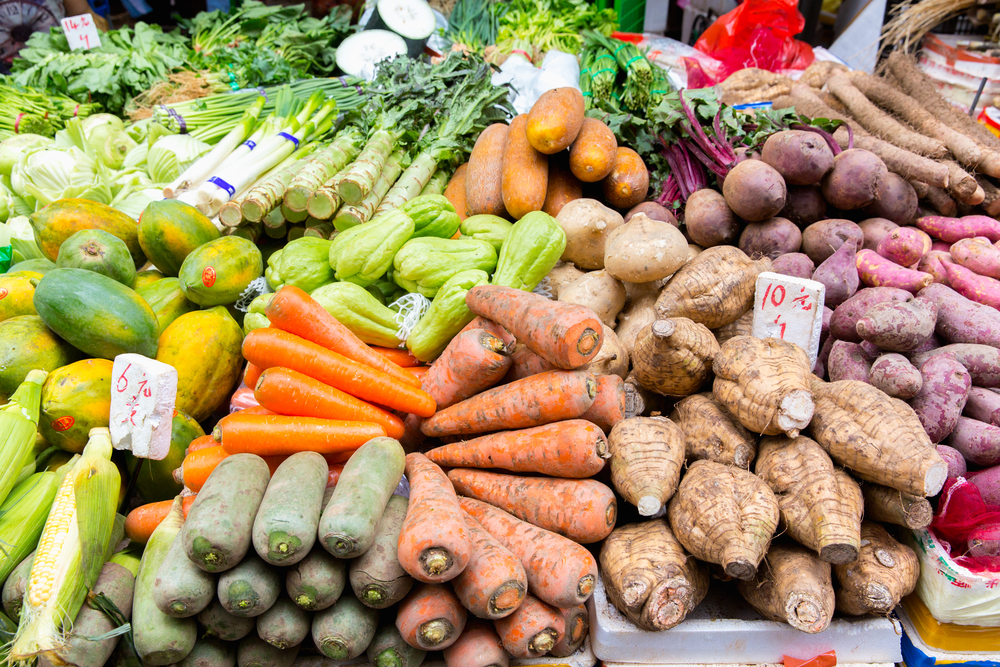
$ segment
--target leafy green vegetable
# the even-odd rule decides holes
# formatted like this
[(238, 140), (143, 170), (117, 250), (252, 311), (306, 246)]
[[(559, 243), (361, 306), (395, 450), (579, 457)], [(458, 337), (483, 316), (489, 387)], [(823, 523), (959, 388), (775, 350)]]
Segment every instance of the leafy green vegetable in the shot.
[(585, 0), (512, 0), (508, 3), (498, 3), (493, 6), (494, 11), (502, 11), (499, 22), (500, 26), (496, 44), (501, 51), (509, 53), (514, 49), (525, 49), (533, 45), (543, 52), (555, 49), (576, 55), (583, 46), (582, 30), (591, 29), (607, 37), (618, 27), (616, 12), (612, 9), (599, 9)]

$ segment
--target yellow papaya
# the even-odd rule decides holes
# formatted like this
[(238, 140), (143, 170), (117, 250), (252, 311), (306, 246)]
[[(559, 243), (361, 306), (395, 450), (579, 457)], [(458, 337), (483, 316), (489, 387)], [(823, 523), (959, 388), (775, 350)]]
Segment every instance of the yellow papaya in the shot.
[(261, 252), (252, 241), (234, 235), (220, 238), (202, 245), (188, 254), (180, 268), (178, 277), (185, 296), (193, 302), (205, 307), (234, 303), (251, 282), (263, 274), (263, 260)]
[(47, 327), (41, 318), (35, 315), (20, 315), (0, 322), (0, 394), (10, 396), (23, 381), (29, 371), (35, 369), (45, 370), (49, 373), (80, 358), (81, 354)]
[[(137, 477), (136, 488), (144, 500), (148, 503), (171, 499), (182, 491), (182, 485), (174, 481), (173, 471), (181, 466), (188, 446), (193, 439), (206, 435), (199, 423), (185, 413), (175, 410), (173, 414), (170, 448), (166, 457), (161, 460), (151, 460), (144, 461)], [(129, 475), (133, 474), (137, 459), (130, 454), (126, 454), (126, 462)]]
[(137, 272), (135, 284), (133, 289), (138, 290), (143, 287), (153, 283), (164, 278), (164, 274), (156, 270), (146, 270)]
[(90, 429), (109, 426), (112, 367), (112, 360), (94, 358), (82, 360), (62, 367), (49, 374), (41, 392), (41, 414), (38, 426), (39, 430), (49, 444), (71, 453), (80, 453), (86, 445)]
[(186, 313), (198, 310), (198, 306), (185, 297), (177, 278), (169, 277), (146, 285), (136, 290), (137, 294), (147, 302), (156, 316), (158, 324), (158, 335), (178, 317)]
[(34, 286), (28, 277), (3, 274), (0, 278), (0, 321), (23, 315), (36, 315), (33, 304)]
[(89, 200), (72, 198), (57, 200), (29, 216), (37, 245), (44, 256), (54, 262), (57, 258), (60, 247), (64, 241), (77, 232), (86, 229), (96, 229), (108, 232), (125, 242), (137, 268), (145, 265), (145, 257), (138, 241), (138, 223), (131, 217), (115, 208)]

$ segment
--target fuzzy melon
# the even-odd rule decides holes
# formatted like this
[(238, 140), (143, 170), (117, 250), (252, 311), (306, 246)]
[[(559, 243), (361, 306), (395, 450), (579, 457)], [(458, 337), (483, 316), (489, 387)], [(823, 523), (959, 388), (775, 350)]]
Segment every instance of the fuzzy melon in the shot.
[[(174, 470), (181, 467), (188, 446), (193, 439), (206, 435), (199, 423), (185, 413), (175, 410), (173, 414), (170, 448), (166, 457), (161, 460), (148, 460), (143, 463), (136, 482), (136, 489), (147, 503), (171, 499), (182, 491), (183, 485), (176, 482), (173, 477)], [(131, 476), (135, 468), (136, 460), (131, 454), (126, 454), (127, 469)]]
[(85, 359), (67, 365), (49, 373), (41, 393), (41, 414), (38, 426), (41, 433), (49, 444), (71, 453), (81, 453), (88, 440), (89, 433), (92, 428), (109, 426), (112, 369), (113, 361), (105, 359)]
[(179, 280), (173, 276), (146, 285), (136, 290), (139, 295), (149, 304), (157, 318), (158, 326), (158, 331), (161, 335), (165, 328), (183, 314), (198, 310), (198, 306), (186, 298), (180, 286)]
[(219, 238), (199, 247), (188, 255), (180, 268), (179, 277), (181, 288), (188, 299), (204, 307), (234, 303), (251, 282), (263, 274), (263, 259), (260, 251), (252, 241), (235, 235)]
[(0, 321), (23, 315), (36, 315), (33, 303), (34, 286), (29, 277), (3, 274), (0, 277)]
[(62, 268), (77, 268), (92, 271), (108, 277), (130, 288), (134, 286), (136, 279), (136, 268), (126, 245), (122, 240), (107, 232), (97, 229), (87, 229), (77, 232), (64, 241), (60, 248), (55, 266)]
[(131, 217), (115, 208), (96, 202), (84, 199), (71, 198), (57, 200), (29, 216), (37, 245), (44, 256), (52, 261), (56, 260), (60, 247), (64, 241), (77, 232), (86, 229), (98, 229), (108, 232), (125, 242), (137, 268), (145, 265), (145, 258), (138, 241), (138, 224)]
[(20, 315), (0, 322), (0, 395), (7, 397), (13, 393), (31, 370), (38, 369), (51, 372), (76, 360), (81, 356), (78, 351), (48, 328), (42, 318), (35, 315)]
[(165, 275), (176, 277), (187, 255), (197, 248), (220, 237), (220, 232), (210, 220), (194, 207), (178, 200), (166, 199), (150, 203), (139, 217), (138, 238), (139, 244), (151, 263)]

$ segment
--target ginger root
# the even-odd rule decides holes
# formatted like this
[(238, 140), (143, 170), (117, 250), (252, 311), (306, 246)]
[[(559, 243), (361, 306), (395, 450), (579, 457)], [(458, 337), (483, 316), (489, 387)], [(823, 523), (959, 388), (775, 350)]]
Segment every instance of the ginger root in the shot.
[(862, 615), (868, 613), (887, 614), (898, 604), (901, 599), (913, 591), (919, 577), (920, 569), (917, 557), (911, 548), (896, 541), (880, 524), (865, 520), (861, 530), (862, 547), (858, 558), (855, 562), (833, 566), (839, 586), (836, 592), (836, 609), (848, 615)]
[(644, 388), (669, 396), (687, 396), (697, 391), (704, 385), (712, 371), (712, 361), (721, 348), (709, 328), (682, 317), (655, 321), (638, 332), (632, 354), (635, 377)]
[(676, 491), (685, 457), (684, 433), (677, 424), (664, 417), (633, 417), (619, 422), (613, 427), (608, 437), (609, 448), (611, 453), (610, 466), (612, 483), (620, 495), (628, 502), (638, 507), (641, 516), (654, 516)]
[(670, 416), (671, 420), (678, 424), (684, 433), (686, 454), (689, 459), (696, 460), (704, 459), (748, 469), (756, 454), (756, 439), (717, 402), (711, 393), (702, 393), (689, 396), (678, 402)]
[(737, 582), (737, 587), (744, 599), (766, 618), (779, 622), (786, 622), (796, 629), (806, 633), (814, 634), (825, 630), (832, 619), (835, 607), (835, 596), (832, 584), (831, 566), (801, 546), (787, 542), (773, 543), (767, 554), (765, 567), (760, 568), (754, 580)]

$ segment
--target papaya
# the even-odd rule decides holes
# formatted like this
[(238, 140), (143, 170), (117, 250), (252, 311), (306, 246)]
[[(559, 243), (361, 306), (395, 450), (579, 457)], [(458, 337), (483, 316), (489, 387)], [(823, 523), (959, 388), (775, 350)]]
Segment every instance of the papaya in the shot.
[(263, 272), (263, 260), (261, 252), (252, 241), (238, 236), (226, 236), (204, 244), (189, 254), (180, 268), (179, 277), (182, 291), (189, 300), (206, 307), (234, 303), (252, 280), (261, 276)]
[(48, 328), (41, 317), (34, 315), (20, 315), (0, 322), (0, 394), (8, 398), (23, 381), (29, 371), (39, 369), (51, 372), (80, 358), (79, 352)]
[(36, 315), (33, 303), (34, 286), (29, 277), (3, 274), (0, 277), (0, 321), (23, 315)]
[(186, 298), (180, 286), (179, 280), (174, 277), (169, 277), (148, 284), (136, 290), (139, 296), (143, 298), (152, 309), (157, 319), (158, 327), (158, 335), (177, 318), (186, 313), (198, 310), (198, 306)]
[(47, 273), (37, 285), (34, 297), (35, 309), (48, 327), (65, 340), (89, 356), (110, 359), (122, 353), (133, 352), (152, 358), (156, 354), (158, 327), (156, 315), (145, 301), (133, 290), (105, 276), (87, 270), (71, 268), (56, 268)]
[(32, 273), (38, 275), (28, 277), (36, 277), (39, 279), (49, 270), (56, 267), (54, 262), (44, 258), (38, 258), (19, 262), (10, 266), (6, 275), (15, 274)]
[(234, 385), (239, 378), (243, 359), (241, 349), (243, 338), (241, 329), (225, 308), (221, 306), (180, 315), (160, 335), (156, 359), (174, 367), (178, 373), (178, 384), (175, 408), (189, 415), (197, 421), (203, 421), (228, 399)]
[[(170, 448), (166, 457), (159, 461), (150, 459), (143, 462), (136, 480), (136, 489), (147, 503), (171, 499), (182, 491), (183, 486), (174, 480), (173, 473), (183, 462), (187, 448), (193, 439), (206, 435), (204, 431), (196, 420), (181, 411), (174, 410), (172, 424)], [(126, 454), (126, 462), (129, 475), (133, 475), (137, 459), (130, 454)]]
[(137, 272), (135, 286), (132, 288), (137, 290), (145, 286), (162, 279), (166, 276), (159, 271), (155, 270), (146, 270)]
[(72, 235), (61, 245), (55, 266), (62, 268), (76, 268), (88, 270), (104, 275), (130, 288), (134, 286), (136, 279), (136, 268), (125, 243), (110, 233), (97, 229), (84, 229)]
[(151, 202), (139, 217), (138, 230), (138, 242), (151, 263), (166, 276), (177, 276), (181, 266), (188, 254), (197, 248), (220, 237), (220, 232), (210, 220), (194, 207), (175, 199), (164, 200)]
[(57, 200), (29, 216), (36, 242), (43, 255), (51, 261), (56, 261), (61, 244), (76, 232), (85, 229), (99, 229), (110, 233), (125, 242), (133, 259), (136, 269), (145, 264), (145, 258), (138, 241), (138, 225), (131, 217), (115, 208), (96, 202), (84, 199), (71, 198)]
[(90, 429), (109, 426), (112, 368), (113, 362), (106, 359), (84, 359), (59, 368), (49, 374), (41, 390), (41, 414), (38, 426), (40, 432), (48, 443), (70, 453), (81, 453), (88, 440)]

